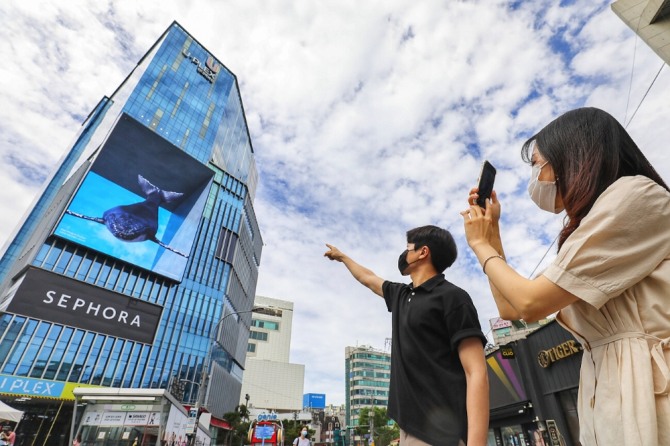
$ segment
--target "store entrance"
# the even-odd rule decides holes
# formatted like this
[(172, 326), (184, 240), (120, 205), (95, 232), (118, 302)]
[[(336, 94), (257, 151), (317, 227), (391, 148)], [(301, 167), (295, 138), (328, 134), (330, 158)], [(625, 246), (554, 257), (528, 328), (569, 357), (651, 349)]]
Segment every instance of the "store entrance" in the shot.
[(158, 434), (158, 427), (144, 426), (135, 427), (125, 426), (111, 427), (113, 426), (83, 426), (79, 435), (81, 446), (147, 446), (157, 444)]
[(23, 418), (16, 427), (16, 435), (15, 446), (68, 446), (73, 410), (73, 402), (61, 400), (37, 399), (22, 399), (13, 399), (5, 402), (15, 408), (24, 412)]

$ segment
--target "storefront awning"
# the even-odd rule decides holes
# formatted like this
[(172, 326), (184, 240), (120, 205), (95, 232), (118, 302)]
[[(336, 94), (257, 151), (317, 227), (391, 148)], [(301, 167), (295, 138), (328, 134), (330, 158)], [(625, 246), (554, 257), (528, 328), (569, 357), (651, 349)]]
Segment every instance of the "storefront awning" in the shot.
[(490, 414), (490, 420), (502, 419), (510, 417), (522, 415), (528, 413), (528, 411), (532, 411), (532, 405), (530, 401), (525, 401), (501, 407), (491, 409)]
[(228, 430), (232, 430), (232, 427), (229, 422), (225, 421), (226, 420), (219, 419), (213, 416), (212, 416), (209, 424), (218, 428)]

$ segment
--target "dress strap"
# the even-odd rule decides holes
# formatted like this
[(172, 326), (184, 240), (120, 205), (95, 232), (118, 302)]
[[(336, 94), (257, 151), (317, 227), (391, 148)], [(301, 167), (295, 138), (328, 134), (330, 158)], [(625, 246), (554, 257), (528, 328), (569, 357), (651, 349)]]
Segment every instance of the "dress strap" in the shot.
[(657, 395), (667, 395), (670, 391), (670, 370), (669, 361), (666, 357), (666, 352), (663, 350), (670, 350), (670, 338), (666, 338), (653, 346), (651, 350), (651, 354), (653, 362), (654, 382), (654, 393)]
[(611, 343), (622, 339), (631, 338), (636, 338), (657, 341), (650, 347), (650, 352), (654, 377), (654, 393), (657, 395), (668, 395), (670, 392), (670, 357), (666, 359), (666, 350), (670, 356), (670, 338), (662, 339), (646, 333), (638, 332), (623, 332), (591, 342), (585, 342), (584, 346), (588, 351)]
[(662, 341), (661, 339), (655, 336), (646, 333), (640, 332), (622, 332), (603, 338), (590, 342), (586, 340), (584, 347), (588, 350), (594, 349), (601, 346), (606, 345), (619, 340), (629, 338), (641, 338)]

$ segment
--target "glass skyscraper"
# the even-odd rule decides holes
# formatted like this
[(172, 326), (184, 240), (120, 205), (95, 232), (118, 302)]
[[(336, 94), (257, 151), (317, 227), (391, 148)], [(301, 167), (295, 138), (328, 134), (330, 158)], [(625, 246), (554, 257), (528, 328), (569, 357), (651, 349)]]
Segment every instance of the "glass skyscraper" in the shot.
[(68, 430), (72, 408), (72, 388), (82, 385), (139, 388), (168, 388), (185, 404), (201, 403), (217, 418), (238, 405), (262, 244), (253, 204), (258, 177), (236, 76), (176, 22), (168, 28), (111, 96), (103, 98), (85, 120), (72, 146), (5, 247), (0, 267), (0, 400), (26, 412), (22, 425), (42, 442), (50, 423), (50, 443)]

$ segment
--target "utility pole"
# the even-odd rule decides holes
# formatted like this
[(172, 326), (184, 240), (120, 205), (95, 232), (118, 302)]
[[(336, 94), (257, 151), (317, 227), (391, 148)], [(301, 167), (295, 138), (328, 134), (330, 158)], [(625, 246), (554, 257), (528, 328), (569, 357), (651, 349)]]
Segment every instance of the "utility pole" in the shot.
[(372, 408), (370, 412), (369, 420), (370, 428), (370, 446), (374, 446), (374, 428), (375, 406), (375, 391), (371, 389), (371, 396)]
[(373, 402), (373, 406), (371, 410), (371, 413), (369, 417), (370, 429), (370, 446), (374, 446), (374, 399)]

